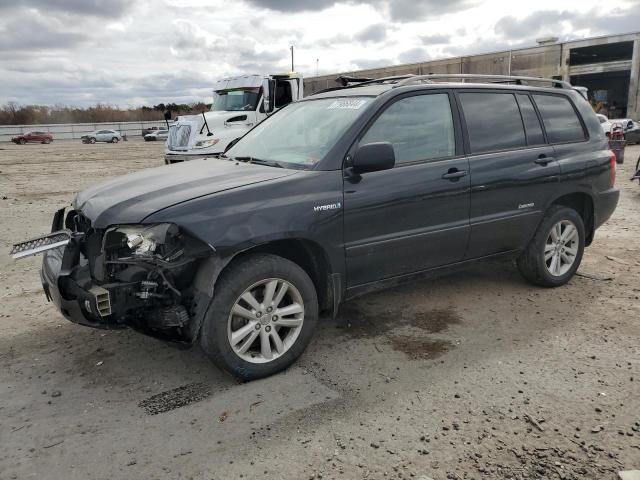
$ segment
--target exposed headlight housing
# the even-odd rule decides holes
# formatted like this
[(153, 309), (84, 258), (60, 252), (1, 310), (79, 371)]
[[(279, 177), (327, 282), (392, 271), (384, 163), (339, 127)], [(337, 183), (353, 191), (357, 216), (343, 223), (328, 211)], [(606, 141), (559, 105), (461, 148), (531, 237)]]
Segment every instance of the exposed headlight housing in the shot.
[(209, 139), (196, 141), (195, 148), (205, 148), (213, 146), (217, 144), (220, 140), (221, 139), (216, 138), (214, 139)]
[(121, 254), (137, 256), (149, 256), (156, 255), (166, 259), (182, 255), (182, 237), (178, 228), (175, 224), (167, 223), (162, 224), (144, 225), (127, 225), (114, 227), (109, 230), (105, 237), (104, 250), (118, 250)]

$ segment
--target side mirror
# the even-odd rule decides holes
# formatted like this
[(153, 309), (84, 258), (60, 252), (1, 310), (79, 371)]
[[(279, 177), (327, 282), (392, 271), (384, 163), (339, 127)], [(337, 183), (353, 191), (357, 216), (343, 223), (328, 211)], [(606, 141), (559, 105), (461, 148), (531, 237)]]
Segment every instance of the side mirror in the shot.
[(263, 97), (263, 109), (266, 114), (273, 112), (273, 102), (272, 87), (271, 89), (272, 84), (271, 79), (265, 78), (262, 85)]
[(353, 159), (353, 170), (357, 173), (363, 173), (379, 171), (393, 168), (395, 165), (395, 155), (393, 145), (388, 142), (377, 142), (363, 145), (358, 147)]

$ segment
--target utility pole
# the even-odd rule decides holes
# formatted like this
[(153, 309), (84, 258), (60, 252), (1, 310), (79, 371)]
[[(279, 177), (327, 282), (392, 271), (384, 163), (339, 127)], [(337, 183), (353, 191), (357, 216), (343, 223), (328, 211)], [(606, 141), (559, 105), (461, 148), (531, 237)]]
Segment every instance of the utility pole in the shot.
[(294, 46), (292, 45), (290, 46), (291, 54), (291, 71), (293, 72), (295, 71), (294, 64)]
[(318, 75), (319, 67), (318, 69), (319, 63), (319, 59), (316, 59), (316, 78)]

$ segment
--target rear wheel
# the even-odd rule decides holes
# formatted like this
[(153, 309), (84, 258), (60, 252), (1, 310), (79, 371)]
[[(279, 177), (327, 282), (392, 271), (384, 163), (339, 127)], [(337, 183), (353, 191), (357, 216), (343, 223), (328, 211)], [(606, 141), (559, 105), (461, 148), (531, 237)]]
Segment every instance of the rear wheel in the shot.
[(45, 139), (42, 143), (46, 144), (50, 144), (51, 143), (51, 139), (47, 139), (49, 138)]
[(517, 264), (522, 275), (530, 282), (540, 286), (553, 287), (560, 286), (568, 282), (578, 269), (583, 255), (585, 243), (585, 233), (583, 220), (579, 214), (573, 209), (555, 204), (548, 210), (531, 242), (518, 259)]
[(216, 285), (213, 299), (201, 330), (201, 346), (215, 364), (245, 381), (265, 377), (284, 369), (293, 363), (302, 353), (310, 341), (317, 322), (318, 304), (314, 284), (304, 270), (294, 263), (276, 255), (257, 254), (246, 256), (232, 264), (222, 274)]
[(117, 137), (113, 137), (111, 141), (111, 143), (118, 143), (119, 139)]

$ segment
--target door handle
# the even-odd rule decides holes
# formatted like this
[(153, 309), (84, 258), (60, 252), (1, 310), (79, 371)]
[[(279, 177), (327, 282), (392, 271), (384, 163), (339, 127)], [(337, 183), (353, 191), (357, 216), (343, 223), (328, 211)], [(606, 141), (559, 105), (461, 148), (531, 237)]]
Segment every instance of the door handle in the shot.
[(545, 166), (549, 163), (556, 159), (554, 157), (545, 155), (546, 154), (542, 154), (538, 156), (538, 157), (534, 162), (539, 165)]
[(467, 175), (467, 170), (450, 169), (447, 173), (443, 174), (442, 177), (443, 179), (447, 179), (451, 181), (457, 181), (458, 179)]

